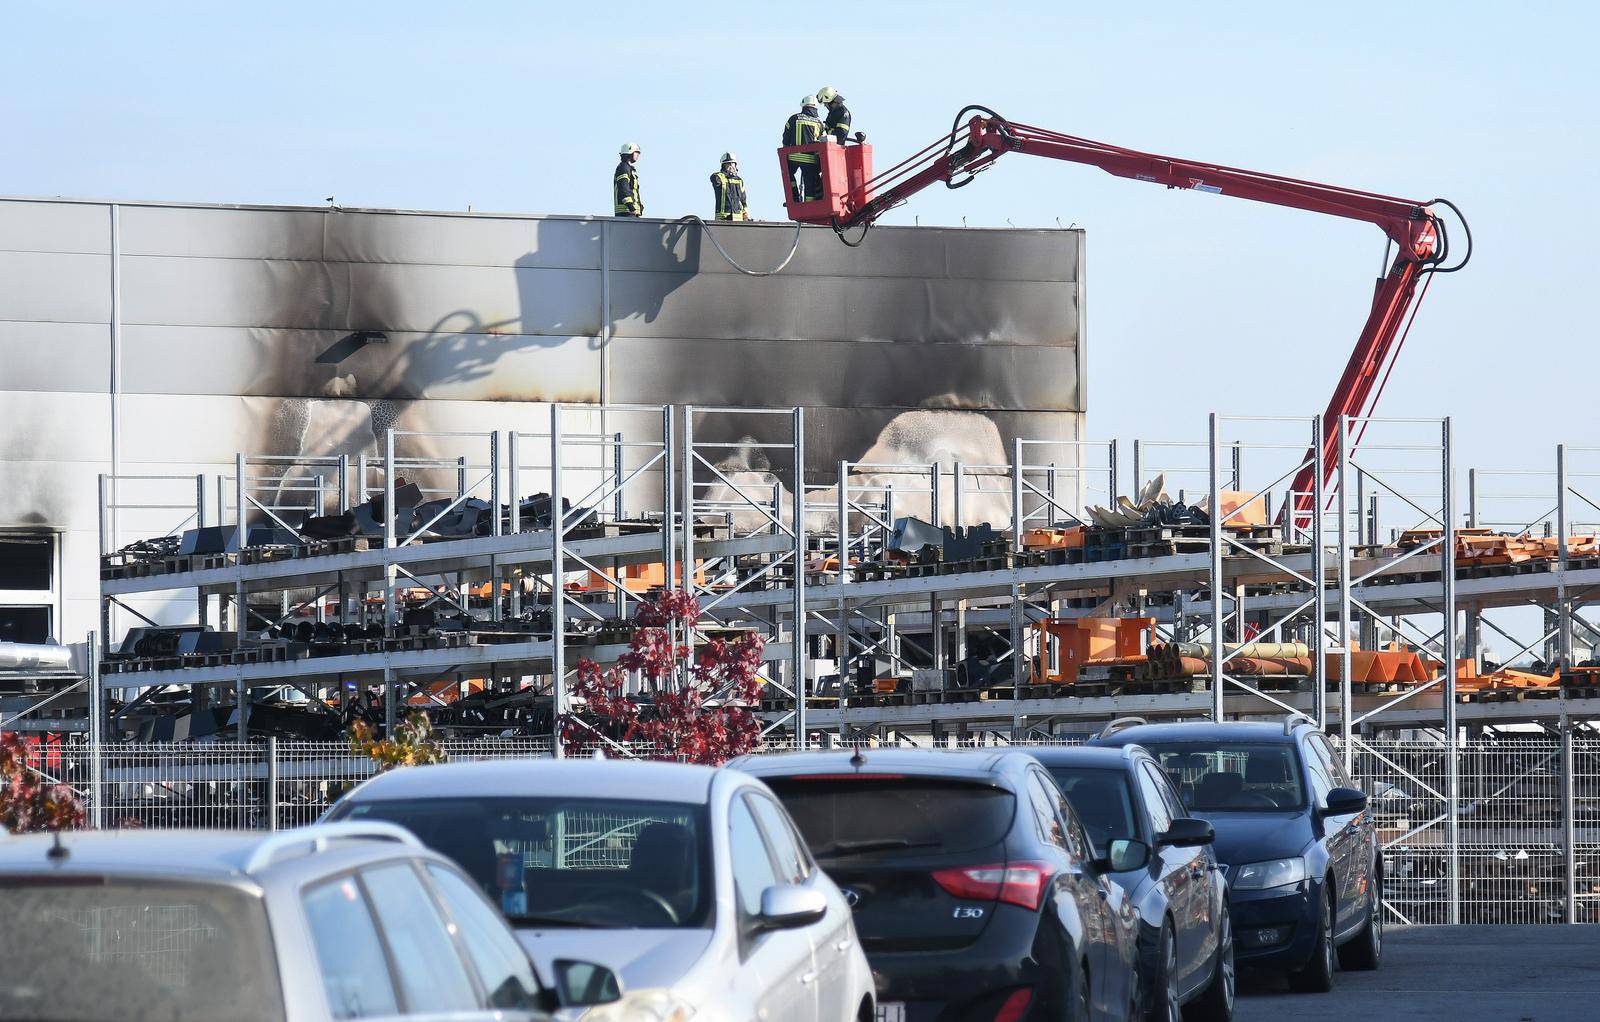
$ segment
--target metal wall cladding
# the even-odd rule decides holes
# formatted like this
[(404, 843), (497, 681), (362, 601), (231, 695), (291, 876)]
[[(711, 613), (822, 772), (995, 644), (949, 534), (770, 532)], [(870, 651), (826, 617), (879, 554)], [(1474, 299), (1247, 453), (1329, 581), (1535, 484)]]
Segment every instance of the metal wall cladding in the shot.
[(938, 403), (961, 403), (978, 409), (1062, 409), (1077, 391), (1077, 360), (1075, 348), (1037, 345), (932, 343), (916, 345), (918, 358), (908, 358), (908, 345), (889, 343), (747, 339), (641, 338), (619, 336), (611, 342), (612, 396), (620, 402), (648, 402), (664, 391), (678, 402), (744, 406), (780, 387), (784, 402), (811, 406), (915, 408)]

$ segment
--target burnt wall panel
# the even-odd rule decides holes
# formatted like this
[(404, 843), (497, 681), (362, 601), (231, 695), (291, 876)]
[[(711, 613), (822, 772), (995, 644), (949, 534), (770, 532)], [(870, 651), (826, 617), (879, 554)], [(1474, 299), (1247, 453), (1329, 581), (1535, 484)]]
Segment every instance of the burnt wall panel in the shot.
[(782, 395), (781, 403), (841, 407), (873, 406), (899, 408), (946, 405), (993, 409), (1063, 409), (1076, 392), (1077, 366), (1073, 348), (1037, 345), (932, 343), (921, 345), (917, 359), (907, 359), (904, 344), (800, 340), (651, 338), (619, 337), (612, 342), (612, 394), (619, 403), (653, 401), (662, 392), (673, 394), (676, 401), (721, 405), (748, 405)]
[(601, 265), (600, 221), (581, 219), (503, 219), (487, 217), (449, 217), (420, 215), (344, 213), (326, 218), (327, 239), (325, 258), (356, 262), (538, 267), (598, 270)]

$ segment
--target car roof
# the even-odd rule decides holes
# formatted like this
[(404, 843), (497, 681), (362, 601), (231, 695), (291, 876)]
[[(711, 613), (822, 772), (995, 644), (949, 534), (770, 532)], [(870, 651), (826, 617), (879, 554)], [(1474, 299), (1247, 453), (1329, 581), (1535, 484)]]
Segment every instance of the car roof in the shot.
[(762, 779), (820, 774), (909, 774), (992, 781), (1009, 774), (1029, 758), (1025, 750), (999, 749), (930, 749), (876, 748), (859, 750), (860, 762), (855, 762), (857, 750), (846, 748), (836, 751), (803, 751), (745, 756), (729, 764), (744, 772)]
[(1100, 745), (1096, 746), (1060, 746), (1034, 747), (1027, 750), (1045, 766), (1089, 766), (1105, 768), (1121, 768), (1145, 751), (1137, 745), (1116, 746)]
[(430, 765), (392, 771), (373, 777), (347, 796), (352, 801), (387, 799), (480, 796), (485, 797), (540, 796), (596, 797), (696, 804), (705, 804), (718, 769), (704, 766), (650, 761), (575, 759), (519, 759)]
[(1118, 730), (1103, 738), (1097, 737), (1092, 740), (1096, 745), (1115, 746), (1199, 742), (1240, 742), (1293, 744), (1300, 730), (1312, 726), (1304, 723), (1298, 725), (1286, 735), (1282, 722), (1202, 721), (1135, 725)]
[(193, 879), (222, 879), (243, 876), (246, 864), (253, 851), (268, 836), (266, 832), (170, 830), (71, 831), (60, 835), (60, 843), (66, 854), (63, 858), (52, 859), (48, 854), (56, 842), (52, 834), (26, 834), (0, 840), (0, 873), (32, 872), (42, 870), (76, 873), (171, 873)]

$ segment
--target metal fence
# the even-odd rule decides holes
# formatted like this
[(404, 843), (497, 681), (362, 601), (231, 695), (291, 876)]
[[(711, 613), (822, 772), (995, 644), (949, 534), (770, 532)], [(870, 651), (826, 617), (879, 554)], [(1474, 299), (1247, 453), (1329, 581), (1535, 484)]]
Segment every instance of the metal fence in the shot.
[[(1464, 923), (1600, 922), (1600, 739), (1539, 737), (1493, 738), (1459, 750), (1458, 840), (1455, 848), (1459, 920)], [(114, 745), (107, 747), (99, 791), (93, 791), (85, 746), (52, 747), (39, 765), (41, 775), (71, 784), (92, 808), (92, 818), (105, 827), (196, 827), (283, 828), (313, 823), (340, 795), (374, 773), (375, 765), (342, 742), (269, 742), (247, 743)], [(1357, 741), (1352, 754), (1353, 772), (1370, 797), (1385, 858), (1385, 902), (1392, 921), (1418, 925), (1450, 921), (1450, 847), (1445, 795), (1446, 749), (1434, 742)], [(452, 762), (549, 757), (550, 740), (523, 738), (444, 742)], [(600, 747), (609, 756), (652, 755), (653, 749), (606, 744)], [(793, 744), (773, 744), (760, 751), (785, 751)]]

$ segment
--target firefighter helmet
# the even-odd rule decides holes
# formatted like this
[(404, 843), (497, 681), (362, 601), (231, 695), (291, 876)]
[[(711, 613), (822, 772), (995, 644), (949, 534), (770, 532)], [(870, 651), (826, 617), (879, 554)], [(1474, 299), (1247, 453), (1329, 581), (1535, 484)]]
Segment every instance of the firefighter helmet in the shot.
[(816, 97), (820, 104), (829, 104), (836, 98), (840, 98), (836, 90), (829, 86), (825, 86), (817, 91)]
[(639, 154), (641, 151), (638, 145), (630, 142), (622, 145), (619, 151), (619, 155), (623, 157)]

